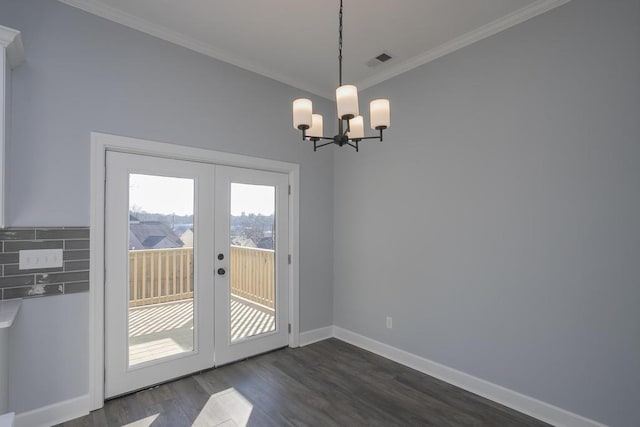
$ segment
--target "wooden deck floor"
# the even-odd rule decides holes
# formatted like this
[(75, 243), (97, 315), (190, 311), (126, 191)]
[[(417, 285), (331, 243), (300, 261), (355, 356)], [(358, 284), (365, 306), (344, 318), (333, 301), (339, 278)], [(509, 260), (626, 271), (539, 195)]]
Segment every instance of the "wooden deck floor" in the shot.
[(103, 408), (84, 417), (64, 424), (63, 427), (162, 426), (378, 426), (549, 426), (544, 423), (444, 382), (335, 339), (330, 339), (301, 348), (280, 350), (228, 365), (107, 402)]
[[(137, 307), (129, 309), (129, 358), (131, 366), (157, 359), (193, 350), (193, 300), (183, 300), (181, 301)], [(231, 299), (231, 339), (236, 340), (274, 330), (275, 326), (274, 316), (242, 302), (238, 299)]]

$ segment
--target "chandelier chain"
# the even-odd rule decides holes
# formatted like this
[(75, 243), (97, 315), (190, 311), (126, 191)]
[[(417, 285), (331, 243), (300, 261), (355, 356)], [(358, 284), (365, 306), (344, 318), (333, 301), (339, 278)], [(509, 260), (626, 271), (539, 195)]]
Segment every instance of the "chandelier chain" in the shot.
[(343, 34), (343, 0), (340, 0), (339, 21), (339, 86), (342, 86), (342, 56)]

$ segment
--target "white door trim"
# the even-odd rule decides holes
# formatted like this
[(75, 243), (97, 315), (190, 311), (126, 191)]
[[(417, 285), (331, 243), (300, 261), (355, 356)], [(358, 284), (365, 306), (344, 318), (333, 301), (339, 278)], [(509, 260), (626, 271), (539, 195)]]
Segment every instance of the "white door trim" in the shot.
[(115, 151), (222, 165), (239, 167), (284, 173), (288, 174), (291, 191), (289, 203), (289, 247), (292, 257), (289, 278), (289, 322), (291, 326), (291, 333), (289, 337), (289, 347), (299, 346), (299, 196), (299, 165), (297, 164), (236, 154), (107, 134), (91, 132), (90, 211), (90, 240), (91, 244), (90, 267), (90, 291), (89, 382), (90, 410), (100, 409), (104, 403), (104, 335), (105, 223), (105, 164), (107, 151)]

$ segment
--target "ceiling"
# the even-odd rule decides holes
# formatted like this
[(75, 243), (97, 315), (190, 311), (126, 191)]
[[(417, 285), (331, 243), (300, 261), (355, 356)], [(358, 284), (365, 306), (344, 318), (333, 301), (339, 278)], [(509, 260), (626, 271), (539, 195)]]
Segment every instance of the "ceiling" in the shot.
[[(339, 0), (214, 0), (59, 0), (65, 3), (185, 47), (327, 98), (333, 98), (338, 81), (337, 58)], [(570, 0), (344, 0), (344, 84), (356, 84), (361, 90), (545, 12)], [(383, 52), (392, 56), (392, 60), (372, 67), (366, 63)]]

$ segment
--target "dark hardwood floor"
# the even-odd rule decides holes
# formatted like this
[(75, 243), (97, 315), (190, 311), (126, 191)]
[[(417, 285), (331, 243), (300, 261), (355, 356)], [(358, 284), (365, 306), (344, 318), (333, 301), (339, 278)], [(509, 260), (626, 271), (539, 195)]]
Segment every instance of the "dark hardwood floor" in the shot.
[(147, 390), (106, 402), (103, 408), (84, 417), (61, 425), (66, 427), (85, 426), (122, 426), (139, 421), (134, 426), (229, 426), (242, 425), (265, 426), (543, 426), (547, 424), (441, 381), (335, 339), (330, 339), (301, 348), (280, 350), (185, 378)]

